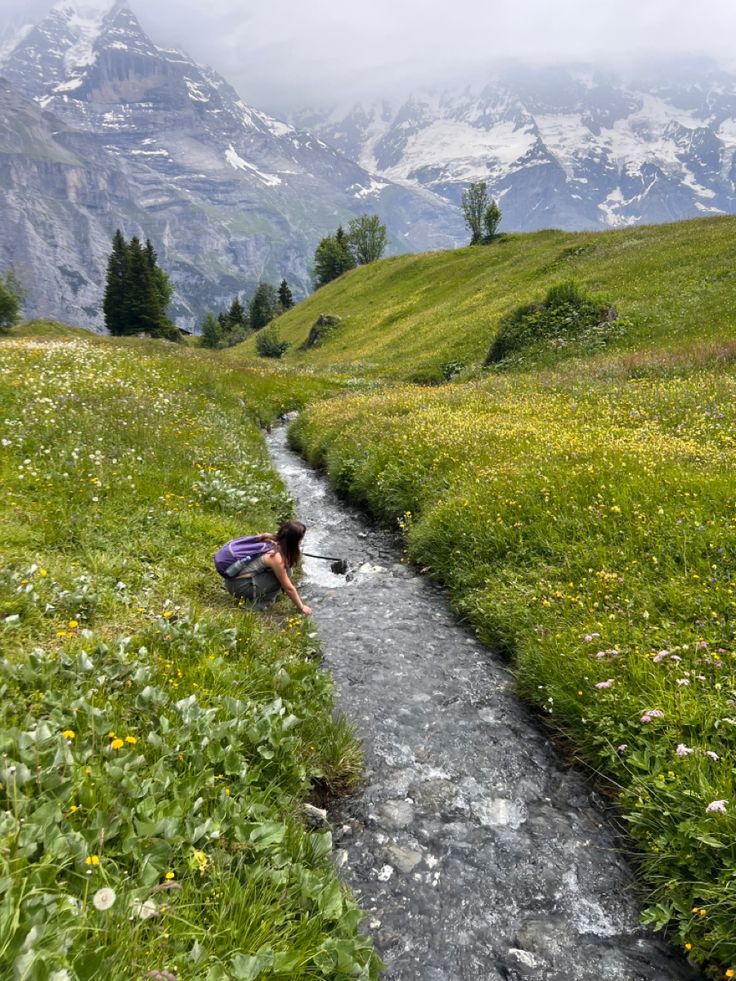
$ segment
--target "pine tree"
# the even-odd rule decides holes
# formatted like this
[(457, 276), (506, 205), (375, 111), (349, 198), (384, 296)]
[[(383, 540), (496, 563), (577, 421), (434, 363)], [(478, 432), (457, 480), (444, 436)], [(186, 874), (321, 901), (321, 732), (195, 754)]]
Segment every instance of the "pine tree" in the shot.
[(276, 316), (278, 309), (278, 296), (274, 286), (262, 281), (258, 286), (250, 305), (250, 325), (253, 330), (258, 330), (270, 323)]
[(161, 311), (159, 295), (154, 284), (154, 278), (148, 254), (137, 237), (133, 237), (128, 247), (127, 290), (127, 329), (125, 333), (135, 334), (144, 333), (153, 336), (161, 336), (165, 325), (165, 319)]
[(294, 305), (293, 294), (286, 279), (282, 279), (278, 292), (280, 304), (284, 310), (290, 310)]
[(21, 306), (25, 297), (25, 290), (11, 268), (5, 277), (0, 276), (0, 334), (6, 333), (20, 320)]
[(340, 225), (335, 235), (327, 236), (321, 240), (315, 251), (314, 266), (314, 274), (317, 287), (324, 285), (338, 277), (355, 266), (355, 261), (350, 249), (349, 237)]
[(246, 329), (248, 325), (248, 315), (239, 297), (237, 295), (232, 302), (227, 315), (230, 327), (233, 330)]
[(128, 262), (128, 244), (119, 228), (113, 238), (113, 246), (108, 261), (105, 292), (103, 306), (106, 328), (110, 334), (119, 336), (128, 333), (127, 288)]

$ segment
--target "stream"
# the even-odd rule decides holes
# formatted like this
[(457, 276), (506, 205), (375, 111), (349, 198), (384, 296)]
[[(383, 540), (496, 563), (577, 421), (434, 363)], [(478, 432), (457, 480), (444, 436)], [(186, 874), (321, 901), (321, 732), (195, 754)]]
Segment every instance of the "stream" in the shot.
[(385, 979), (436, 981), (690, 981), (700, 977), (675, 950), (640, 926), (636, 888), (615, 832), (584, 775), (565, 766), (537, 719), (515, 695), (512, 673), (451, 612), (445, 591), (404, 564), (392, 539), (338, 499), (325, 480), (287, 447), (284, 426), (268, 436), (272, 459), (297, 503), (297, 514), (307, 525), (306, 550), (348, 559), (352, 572), (348, 577), (333, 575), (329, 563), (306, 558), (299, 592), (312, 607), (326, 662), (335, 679), (338, 705), (352, 719), (364, 744), (366, 772), (360, 791), (330, 807), (338, 866), (366, 914), (365, 925), (386, 965)]

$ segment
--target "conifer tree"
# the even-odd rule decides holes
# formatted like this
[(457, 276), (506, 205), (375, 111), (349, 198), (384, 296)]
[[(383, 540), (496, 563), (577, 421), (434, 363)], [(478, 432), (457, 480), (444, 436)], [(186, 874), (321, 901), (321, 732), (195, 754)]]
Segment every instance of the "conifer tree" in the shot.
[(25, 296), (25, 290), (11, 268), (5, 277), (0, 276), (0, 334), (7, 333), (20, 319), (21, 306)]
[(293, 294), (285, 277), (281, 282), (278, 292), (280, 304), (284, 310), (290, 310), (294, 305)]
[(161, 336), (164, 326), (164, 318), (161, 311), (159, 295), (155, 287), (153, 273), (148, 254), (137, 237), (133, 237), (128, 248), (127, 293), (127, 333), (135, 334), (144, 333), (154, 336)]
[(265, 282), (260, 282), (249, 307), (250, 323), (252, 330), (258, 330), (270, 323), (276, 316), (278, 309), (278, 298), (276, 290), (272, 285)]
[(112, 251), (108, 260), (105, 292), (103, 306), (106, 328), (110, 334), (119, 336), (130, 332), (128, 328), (127, 299), (128, 245), (119, 228), (113, 238)]
[(248, 325), (248, 315), (240, 299), (237, 295), (232, 302), (227, 315), (230, 328), (236, 330), (246, 329)]

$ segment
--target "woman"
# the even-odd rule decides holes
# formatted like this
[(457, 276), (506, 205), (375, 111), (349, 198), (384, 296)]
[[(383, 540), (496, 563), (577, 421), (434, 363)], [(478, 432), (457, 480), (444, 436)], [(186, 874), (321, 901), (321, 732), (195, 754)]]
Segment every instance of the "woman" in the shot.
[[(280, 591), (285, 592), (300, 612), (307, 616), (312, 615), (312, 609), (304, 604), (291, 579), (291, 573), (301, 560), (300, 546), (306, 531), (305, 525), (297, 521), (290, 521), (282, 524), (275, 535), (263, 534), (229, 543), (218, 552), (214, 563), (223, 576), (225, 587), (236, 598), (249, 600), (258, 609), (264, 609), (274, 601)], [(249, 557), (234, 563), (230, 568), (235, 574), (228, 575), (223, 569), (222, 555), (238, 555), (237, 549), (232, 548), (238, 543), (248, 543), (243, 550)]]

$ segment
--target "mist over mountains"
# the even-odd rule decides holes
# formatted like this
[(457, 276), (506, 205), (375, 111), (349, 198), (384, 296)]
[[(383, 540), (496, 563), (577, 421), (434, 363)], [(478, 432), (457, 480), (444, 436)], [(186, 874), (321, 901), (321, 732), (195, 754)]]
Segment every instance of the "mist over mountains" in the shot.
[(660, 62), (629, 76), (580, 64), (544, 69), (510, 63), (487, 75), (482, 83), (417, 91), (409, 98), (293, 109), (285, 123), (246, 103), (222, 76), (181, 52), (157, 45), (146, 33), (125, 0), (61, 0), (33, 26), (22, 17), (0, 33), (0, 270), (12, 264), (29, 288), (28, 316), (51, 315), (100, 330), (105, 258), (114, 229), (151, 236), (176, 285), (175, 319), (192, 326), (206, 308), (223, 306), (237, 292), (251, 293), (259, 279), (289, 279), (299, 296), (311, 289), (311, 260), (317, 240), (356, 214), (375, 211), (388, 224), (392, 252), (451, 247), (467, 240), (457, 204), (470, 181), (485, 180), (502, 207), (504, 230), (594, 229), (734, 212), (736, 204), (736, 77), (707, 60)]

